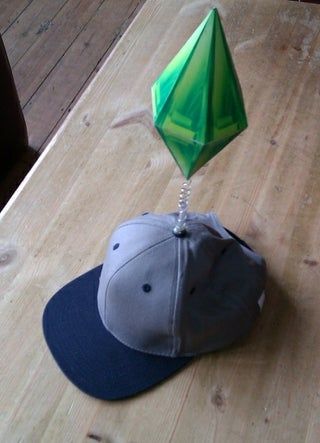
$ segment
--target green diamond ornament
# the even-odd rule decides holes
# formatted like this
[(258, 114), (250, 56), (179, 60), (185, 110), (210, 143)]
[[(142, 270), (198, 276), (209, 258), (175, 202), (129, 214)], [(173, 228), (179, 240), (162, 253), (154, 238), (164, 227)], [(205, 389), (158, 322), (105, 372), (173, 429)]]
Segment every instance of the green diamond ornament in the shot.
[(201, 167), (217, 154), (241, 132), (247, 127), (247, 121), (241, 89), (219, 16), (217, 9), (213, 9), (207, 16), (172, 60), (152, 86), (152, 99), (154, 124), (187, 180)]

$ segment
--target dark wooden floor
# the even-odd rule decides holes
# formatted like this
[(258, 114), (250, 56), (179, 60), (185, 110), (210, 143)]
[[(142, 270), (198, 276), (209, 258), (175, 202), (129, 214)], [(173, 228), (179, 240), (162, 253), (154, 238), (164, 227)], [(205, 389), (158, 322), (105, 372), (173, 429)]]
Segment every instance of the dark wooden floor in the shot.
[(28, 129), (31, 148), (41, 151), (56, 129), (68, 113), (87, 84), (96, 72), (110, 50), (126, 28), (143, 2), (139, 0), (1, 0), (0, 13), (0, 29), (12, 69)]
[[(28, 130), (30, 147), (37, 153), (41, 153), (48, 142), (52, 137), (112, 49), (141, 7), (145, 0), (0, 0), (0, 30), (12, 69)], [(10, 175), (6, 184), (2, 185), (2, 203), (6, 200), (34, 161), (35, 157), (32, 153), (25, 157)], [(3, 187), (6, 187), (5, 196), (3, 194)]]

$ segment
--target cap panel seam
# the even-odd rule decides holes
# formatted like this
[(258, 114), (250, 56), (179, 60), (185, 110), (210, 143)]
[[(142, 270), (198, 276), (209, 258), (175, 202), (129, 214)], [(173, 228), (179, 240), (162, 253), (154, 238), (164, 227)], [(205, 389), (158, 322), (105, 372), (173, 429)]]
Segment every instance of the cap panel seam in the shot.
[(181, 291), (182, 273), (183, 251), (182, 243), (183, 239), (178, 238), (177, 265), (175, 292), (174, 302), (173, 315), (172, 314), (173, 324), (172, 330), (173, 338), (173, 344), (172, 348), (171, 355), (174, 356), (176, 351), (177, 339), (176, 335), (177, 333), (177, 312), (179, 300), (179, 296)]
[(165, 226), (164, 228), (162, 223), (158, 223), (157, 221), (153, 220), (151, 221), (150, 219), (150, 222), (145, 221), (129, 222), (122, 224), (118, 226), (116, 232), (122, 228), (129, 227), (133, 225), (145, 225), (153, 227), (155, 226), (164, 230), (167, 231), (167, 228), (171, 226), (170, 225), (168, 222), (166, 229)]
[(128, 260), (122, 265), (118, 268), (110, 278), (107, 284), (105, 291), (104, 312), (104, 316), (106, 320), (106, 324), (107, 323), (106, 314), (106, 309), (107, 295), (108, 289), (113, 278), (127, 265), (141, 255), (142, 255), (154, 247), (171, 239), (174, 238), (173, 234), (172, 234), (168, 237), (164, 238), (148, 247), (148, 248), (144, 249)]
[(181, 352), (181, 340), (182, 336), (181, 331), (181, 320), (182, 316), (181, 307), (183, 303), (183, 292), (186, 288), (185, 283), (187, 264), (187, 258), (189, 255), (189, 249), (190, 245), (189, 241), (184, 241), (181, 248), (180, 271), (179, 273), (180, 277), (178, 291), (177, 295), (176, 312), (175, 316), (177, 317), (175, 321), (176, 325), (176, 334), (179, 338), (179, 348), (180, 349), (176, 348), (176, 352)]
[(172, 337), (172, 346), (170, 351), (169, 354), (171, 356), (174, 350), (175, 339), (174, 336), (174, 313), (175, 305), (176, 293), (176, 289), (178, 277), (178, 269), (179, 251), (179, 239), (174, 238), (178, 241), (175, 241), (174, 246), (175, 257), (174, 262), (173, 278), (172, 285), (171, 296), (169, 312), (169, 328), (168, 328)]

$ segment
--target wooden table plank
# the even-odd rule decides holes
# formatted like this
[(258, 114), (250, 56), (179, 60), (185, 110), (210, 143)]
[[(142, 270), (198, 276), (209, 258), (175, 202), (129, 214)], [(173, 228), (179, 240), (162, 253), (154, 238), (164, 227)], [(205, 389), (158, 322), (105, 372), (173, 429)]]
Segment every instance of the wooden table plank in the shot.
[[(1, 350), (0, 439), (7, 442), (28, 441), (77, 442), (81, 441), (192, 442), (318, 442), (320, 437), (319, 408), (320, 334), (319, 330), (320, 238), (319, 118), (320, 112), (320, 8), (314, 5), (275, 0), (226, 0), (202, 2), (148, 0), (143, 8), (34, 168), (3, 212), (1, 221), (0, 340)], [(72, 386), (57, 369), (44, 343), (41, 328), (41, 317), (46, 300), (64, 283), (102, 260), (108, 236), (119, 222), (146, 210), (161, 212), (175, 210), (181, 176), (167, 151), (150, 126), (150, 85), (207, 12), (209, 4), (219, 7), (242, 84), (250, 123), (248, 130), (195, 176), (191, 204), (196, 211), (217, 211), (225, 225), (243, 237), (266, 257), (269, 269), (268, 296), (264, 312), (251, 336), (237, 347), (202, 357), (172, 379), (135, 399), (110, 403), (91, 399)]]

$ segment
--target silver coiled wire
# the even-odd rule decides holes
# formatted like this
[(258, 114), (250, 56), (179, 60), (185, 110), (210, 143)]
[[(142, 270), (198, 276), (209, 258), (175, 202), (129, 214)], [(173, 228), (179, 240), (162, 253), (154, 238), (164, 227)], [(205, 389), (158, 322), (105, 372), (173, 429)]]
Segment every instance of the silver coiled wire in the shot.
[(178, 216), (177, 223), (173, 230), (174, 234), (178, 235), (183, 233), (186, 229), (186, 223), (188, 211), (190, 194), (191, 194), (191, 180), (186, 180), (182, 185), (179, 196), (178, 211)]

